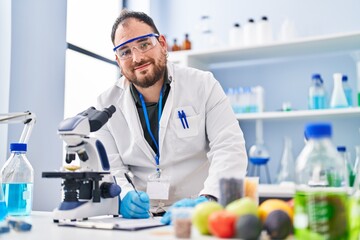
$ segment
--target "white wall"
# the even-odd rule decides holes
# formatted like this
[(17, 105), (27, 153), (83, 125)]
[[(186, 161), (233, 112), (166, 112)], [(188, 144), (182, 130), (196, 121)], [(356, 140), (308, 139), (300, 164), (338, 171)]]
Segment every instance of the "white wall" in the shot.
[[(1, 35), (0, 42), (0, 101), (0, 113), (8, 113), (9, 109), (9, 95), (10, 73), (10, 66), (11, 56), (10, 52), (11, 46), (11, 0), (2, 0), (0, 3), (0, 31)], [(7, 148), (8, 150), (7, 136), (8, 128), (6, 124), (0, 124), (0, 167), (2, 166), (7, 158)]]

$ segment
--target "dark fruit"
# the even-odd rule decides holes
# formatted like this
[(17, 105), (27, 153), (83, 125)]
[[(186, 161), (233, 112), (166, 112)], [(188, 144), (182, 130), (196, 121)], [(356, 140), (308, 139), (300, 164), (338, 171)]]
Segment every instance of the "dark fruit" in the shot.
[(264, 224), (264, 228), (267, 232), (271, 239), (285, 239), (287, 236), (293, 232), (293, 226), (290, 218), (287, 213), (281, 210), (273, 210), (267, 217)]
[(236, 238), (238, 238), (246, 240), (257, 240), (262, 230), (262, 224), (259, 218), (256, 216), (252, 214), (247, 214), (245, 215), (240, 216), (236, 222), (235, 228), (236, 234)]

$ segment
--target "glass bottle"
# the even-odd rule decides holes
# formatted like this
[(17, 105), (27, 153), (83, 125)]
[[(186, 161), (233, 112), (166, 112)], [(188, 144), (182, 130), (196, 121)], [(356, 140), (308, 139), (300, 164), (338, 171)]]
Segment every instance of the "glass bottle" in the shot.
[(330, 106), (332, 108), (343, 108), (348, 107), (348, 103), (346, 98), (342, 83), (342, 74), (340, 73), (335, 73), (334, 75), (333, 73), (334, 83), (333, 89), (331, 97)]
[(351, 107), (353, 105), (352, 96), (352, 90), (348, 82), (348, 78), (347, 75), (343, 75), (342, 78), (342, 83), (346, 99), (349, 107)]
[(334, 239), (340, 240), (347, 239), (348, 234), (347, 207), (348, 181), (346, 167), (344, 162), (331, 141), (332, 131), (330, 123), (313, 123), (307, 125), (305, 131), (308, 139), (296, 162), (295, 191), (294, 226), (296, 239), (317, 239), (321, 240)]
[(353, 193), (350, 197), (349, 202), (349, 238), (351, 240), (356, 240), (360, 239), (360, 171), (359, 165), (360, 157), (360, 146), (356, 146), (356, 159), (355, 168), (356, 175), (354, 184), (353, 189)]
[(29, 215), (31, 211), (32, 207), (34, 172), (32, 167), (26, 156), (27, 144), (23, 143), (11, 143), (10, 146), (11, 154), (9, 159), (5, 163), (1, 171), (2, 186), (4, 190), (5, 201), (7, 206), (8, 214), (12, 216), (21, 215)]
[(177, 41), (176, 37), (173, 41), (173, 45), (171, 49), (173, 51), (180, 51), (181, 49), (179, 45), (178, 46)]
[(326, 92), (323, 83), (323, 81), (320, 74), (316, 73), (312, 75), (312, 83), (309, 89), (308, 108), (311, 109), (325, 109), (326, 107)]
[(294, 182), (295, 180), (295, 166), (294, 159), (292, 151), (292, 142), (290, 138), (288, 137), (284, 137), (284, 147), (281, 160), (280, 163), (280, 167), (277, 178), (277, 183), (281, 183)]
[(189, 34), (186, 33), (185, 36), (185, 38), (182, 45), (182, 50), (190, 50), (191, 48), (191, 41), (189, 39)]

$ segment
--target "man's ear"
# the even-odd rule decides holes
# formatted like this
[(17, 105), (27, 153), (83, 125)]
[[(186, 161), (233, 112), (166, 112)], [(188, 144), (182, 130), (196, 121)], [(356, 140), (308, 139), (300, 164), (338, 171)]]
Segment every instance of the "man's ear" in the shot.
[(164, 50), (167, 50), (167, 44), (166, 39), (164, 35), (160, 35), (158, 39), (158, 40), (160, 44)]

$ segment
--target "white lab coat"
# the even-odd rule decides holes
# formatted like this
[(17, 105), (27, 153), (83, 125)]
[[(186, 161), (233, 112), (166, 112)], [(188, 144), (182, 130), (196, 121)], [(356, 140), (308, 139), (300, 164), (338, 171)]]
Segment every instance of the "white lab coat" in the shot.
[[(170, 177), (170, 192), (168, 201), (163, 201), (167, 206), (182, 198), (196, 197), (200, 194), (209, 194), (219, 198), (219, 179), (233, 177), (241, 178), (245, 176), (247, 165), (247, 157), (243, 135), (229, 102), (222, 88), (210, 72), (206, 72), (191, 68), (182, 67), (168, 62), (167, 67), (171, 88), (161, 116), (159, 134), (160, 158), (160, 166), (163, 174)], [(145, 139), (138, 114), (129, 86), (129, 81), (122, 77), (109, 89), (100, 95), (98, 99), (98, 110), (112, 105), (116, 106), (116, 111), (108, 123), (95, 134), (105, 146), (110, 163), (112, 172), (116, 177), (119, 184), (122, 188), (122, 198), (132, 187), (125, 181), (123, 173), (129, 170), (135, 175), (134, 183), (139, 190), (146, 191), (146, 187), (148, 176), (156, 172), (155, 153)], [(178, 110), (182, 110), (186, 113), (189, 129), (184, 129), (178, 116)], [(152, 201), (153, 206), (157, 201)]]

